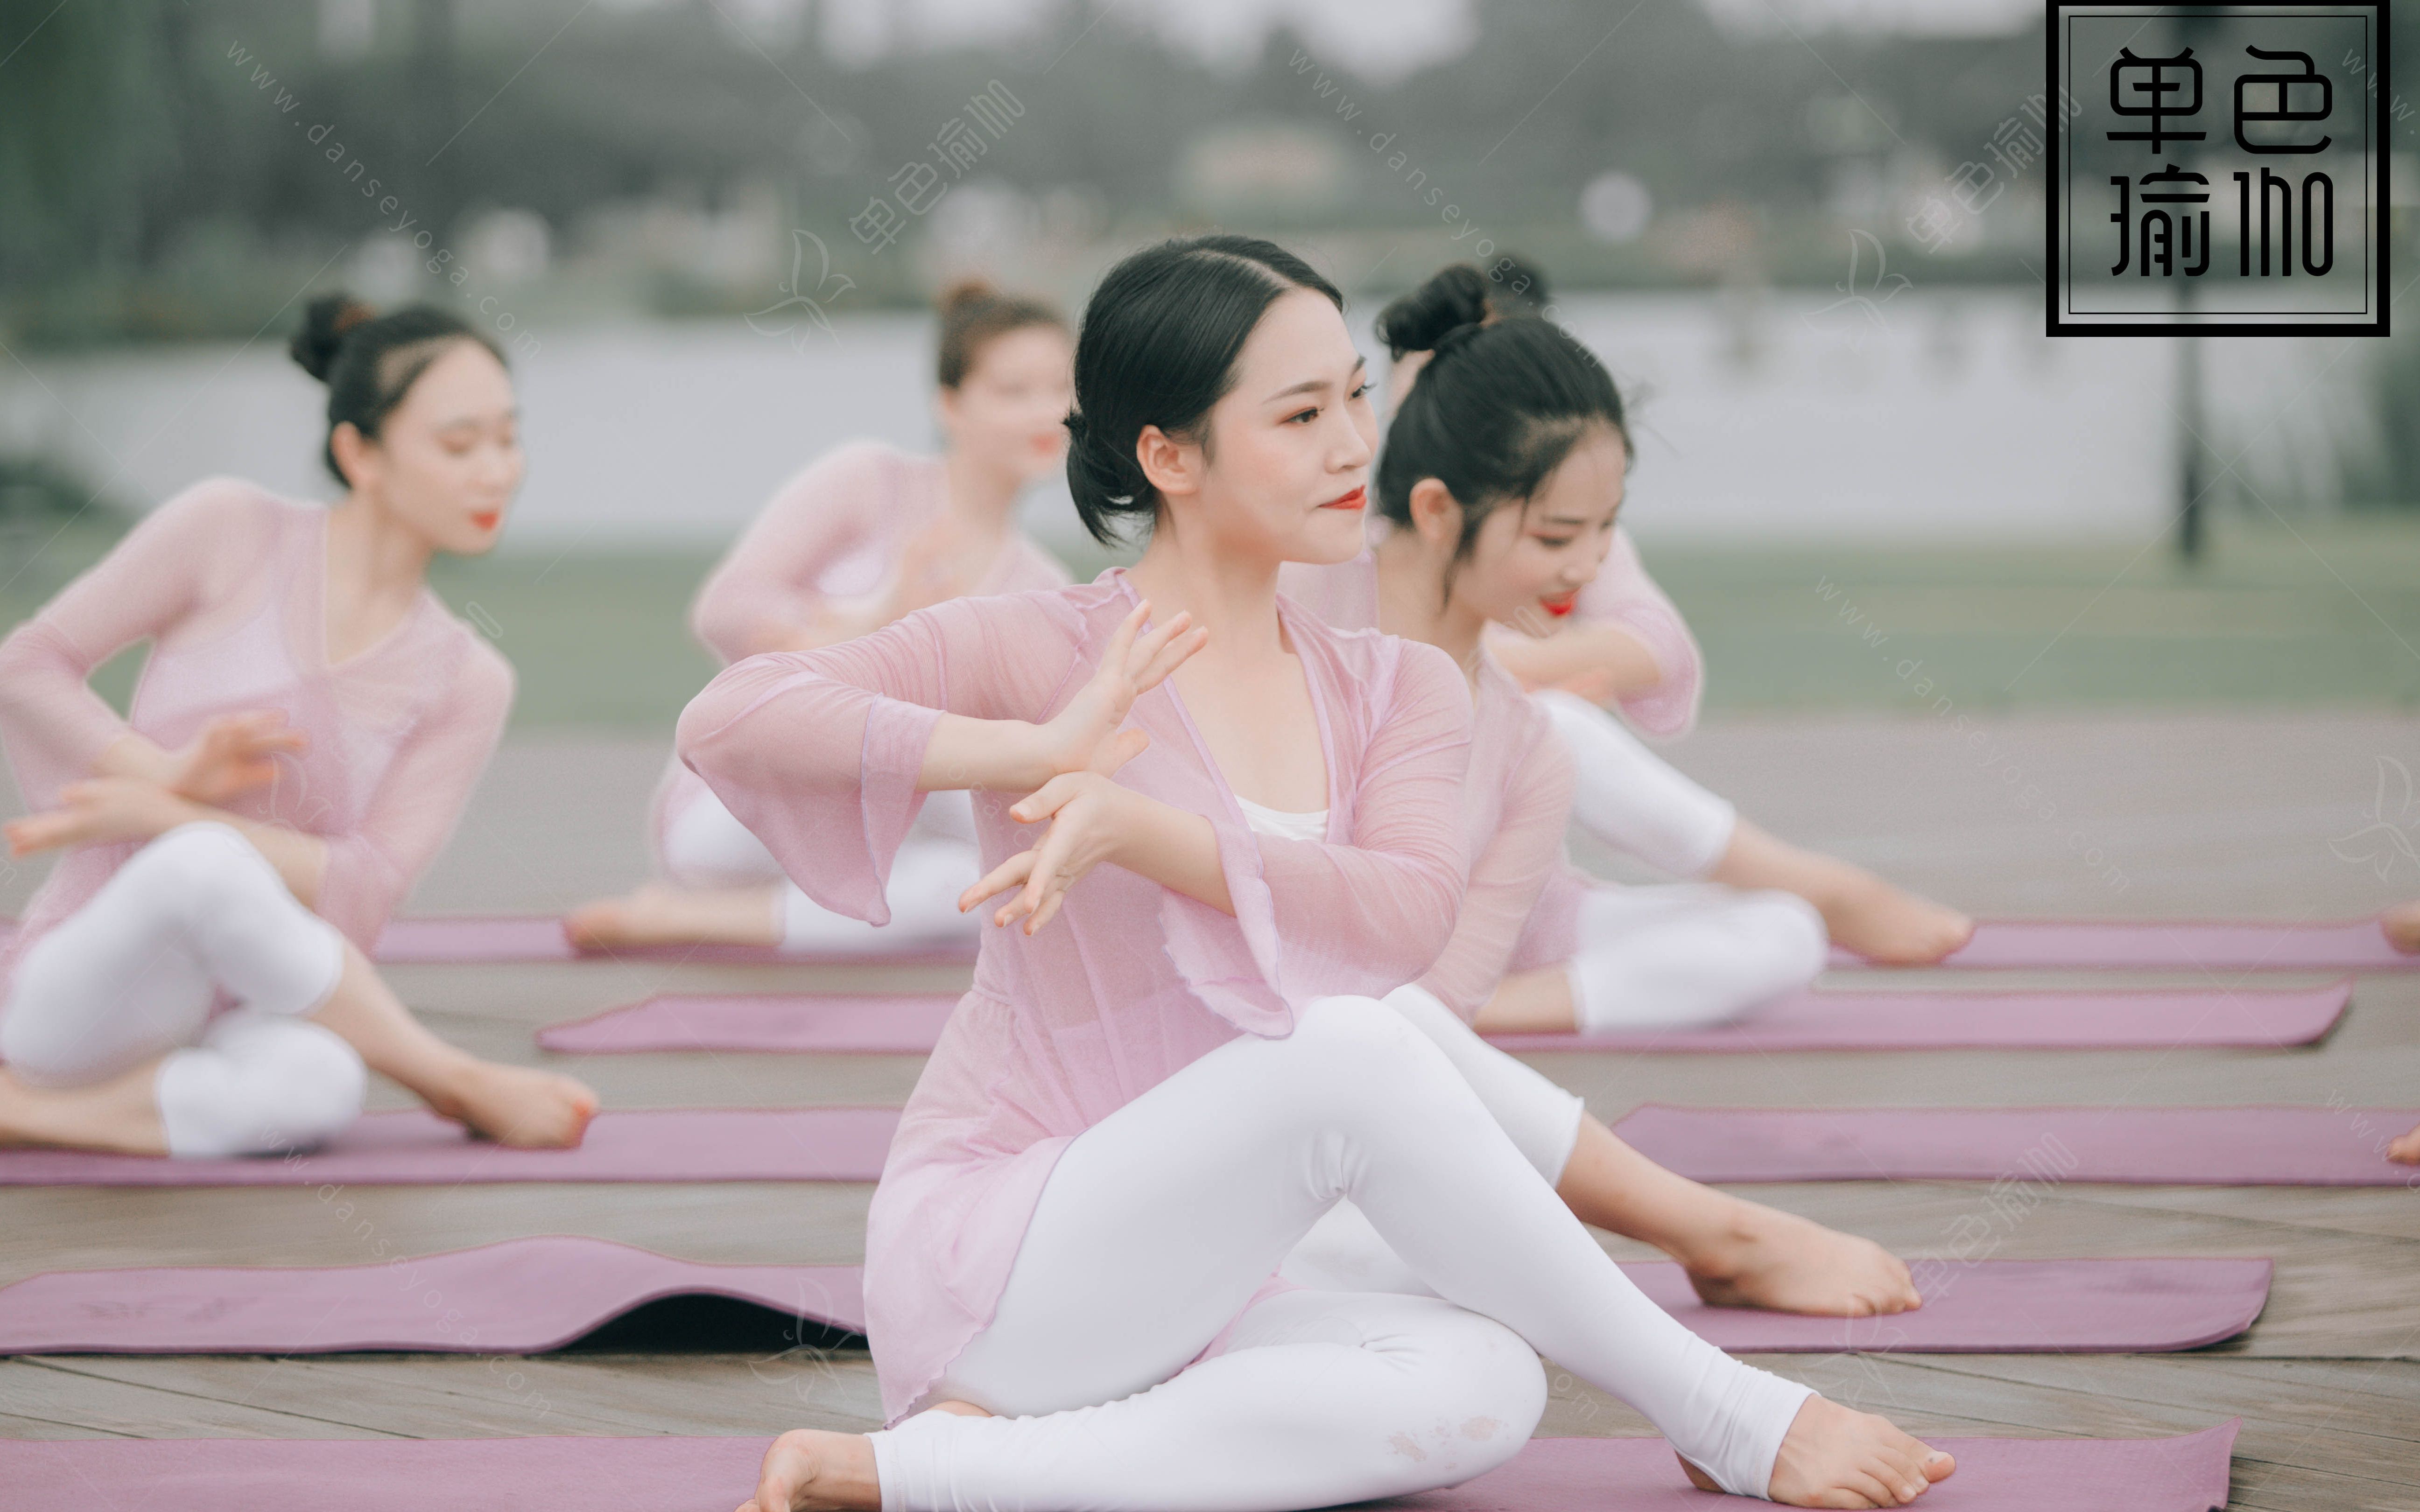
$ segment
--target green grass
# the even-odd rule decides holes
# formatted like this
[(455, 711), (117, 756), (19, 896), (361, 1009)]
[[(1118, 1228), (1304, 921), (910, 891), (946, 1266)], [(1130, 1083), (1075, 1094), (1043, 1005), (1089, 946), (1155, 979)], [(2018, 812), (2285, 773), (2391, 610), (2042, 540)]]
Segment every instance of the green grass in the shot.
[[(1651, 564), (1691, 623), (1707, 655), (1709, 709), (1917, 708), (1947, 695), (1959, 709), (2246, 703), (2420, 704), (2420, 516), (2340, 516), (2284, 526), (2221, 521), (2205, 562), (2183, 568), (2167, 547), (1878, 549), (1841, 545), (1740, 549), (1652, 547)], [(714, 666), (685, 628), (685, 606), (714, 555), (709, 552), (515, 554), (440, 563), (436, 589), (510, 656), (520, 672), (516, 728), (581, 727), (664, 732)], [(57, 537), (17, 530), (0, 542), (0, 624), (13, 625), (108, 547), (106, 531), (71, 530)], [(120, 706), (139, 657), (130, 653), (106, 667), (96, 684)], [(1108, 559), (1074, 563), (1087, 578)]]

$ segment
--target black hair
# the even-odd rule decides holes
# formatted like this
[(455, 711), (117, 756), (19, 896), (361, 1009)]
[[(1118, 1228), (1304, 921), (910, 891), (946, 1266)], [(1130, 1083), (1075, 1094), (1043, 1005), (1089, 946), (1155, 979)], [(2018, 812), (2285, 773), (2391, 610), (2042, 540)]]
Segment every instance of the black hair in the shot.
[(383, 314), (344, 293), (332, 293), (313, 300), (287, 350), (297, 364), (328, 387), (328, 438), (323, 443), (323, 463), (339, 484), (348, 484), (334, 451), (333, 439), (337, 425), (349, 423), (366, 439), (377, 439), (383, 424), (430, 365), (458, 341), (476, 341), (503, 363), (505, 356), (496, 343), (454, 314), (428, 303), (409, 304)]
[(940, 330), (937, 356), (937, 378), (940, 387), (956, 390), (963, 382), (984, 347), (997, 338), (1029, 327), (1040, 326), (1065, 332), (1065, 319), (1055, 306), (1039, 299), (1004, 293), (981, 278), (968, 278), (950, 285), (937, 301)]
[(1074, 356), (1075, 407), (1064, 421), (1071, 437), (1066, 467), (1071, 492), (1086, 530), (1102, 545), (1119, 546), (1118, 526), (1126, 519), (1153, 520), (1161, 500), (1137, 460), (1141, 429), (1154, 424), (1171, 438), (1208, 443), (1203, 425), (1209, 410), (1233, 389), (1236, 356), (1269, 306), (1291, 289), (1311, 289), (1342, 310), (1342, 292), (1302, 259), (1271, 241), (1239, 235), (1215, 234), (1170, 240), (1129, 255), (1110, 270), (1087, 304)]
[(1593, 425), (1607, 425), (1633, 451), (1620, 392), (1596, 356), (1554, 322), (1533, 317), (1498, 318), (1490, 304), (1488, 280), (1473, 264), (1452, 264), (1382, 311), (1377, 329), (1397, 357), (1415, 350), (1433, 354), (1393, 417), (1376, 471), (1379, 512), (1399, 525), (1411, 523), (1411, 491), (1423, 478), (1438, 479), (1463, 509), (1462, 532), (1452, 562), (1466, 557), (1485, 518), (1499, 503), (1528, 501)]
[(1520, 255), (1508, 253), (1495, 259), (1485, 270), (1489, 303), (1500, 316), (1542, 314), (1552, 298), (1544, 271)]

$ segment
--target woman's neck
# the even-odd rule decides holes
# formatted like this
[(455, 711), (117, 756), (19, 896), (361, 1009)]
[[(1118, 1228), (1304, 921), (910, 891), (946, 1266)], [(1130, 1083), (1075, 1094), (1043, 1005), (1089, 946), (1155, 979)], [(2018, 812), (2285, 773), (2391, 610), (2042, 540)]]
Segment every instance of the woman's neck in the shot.
[(1435, 645), (1451, 656), (1475, 686), (1485, 619), (1449, 595), (1444, 583), (1450, 562), (1414, 531), (1399, 528), (1383, 536), (1375, 548), (1379, 627), (1386, 633)]
[(1179, 611), (1190, 611), (1193, 624), (1211, 632), (1202, 655), (1233, 665), (1291, 655), (1283, 640), (1276, 605), (1279, 561), (1256, 557), (1247, 558), (1182, 546), (1164, 517), (1140, 561), (1125, 574), (1138, 595), (1152, 602), (1154, 624), (1163, 624)]
[(1012, 471), (974, 456), (962, 448), (953, 448), (944, 454), (944, 514), (958, 530), (980, 538), (995, 538), (1008, 532), (1025, 483)]
[(410, 599), (425, 583), (432, 548), (427, 537), (397, 520), (392, 513), (358, 493), (350, 492), (330, 508), (327, 525), (328, 554), (326, 580), (331, 598), (349, 603), (365, 603), (381, 599)]

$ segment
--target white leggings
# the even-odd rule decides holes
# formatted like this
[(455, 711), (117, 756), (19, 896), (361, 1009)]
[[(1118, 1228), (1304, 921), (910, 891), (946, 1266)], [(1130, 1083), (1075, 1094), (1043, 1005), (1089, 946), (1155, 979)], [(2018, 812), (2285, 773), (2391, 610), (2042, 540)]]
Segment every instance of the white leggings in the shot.
[(1602, 886), (1589, 888), (1579, 900), (1576, 936), (1582, 945), (1565, 964), (1578, 1027), (1584, 1033), (1699, 1027), (1725, 1022), (1811, 983), (1828, 964), (1829, 939), (1821, 914), (1803, 898), (1777, 890), (1741, 890), (1714, 884), (1674, 884), (1639, 887)]
[[(1693, 1027), (1723, 1022), (1810, 983), (1827, 964), (1829, 937), (1818, 910), (1795, 894), (1705, 885), (1593, 888), (1580, 905), (1577, 952), (1567, 964), (1578, 1026), (1584, 1032)], [(1608, 711), (1567, 692), (1535, 694), (1575, 759), (1574, 824), (1600, 842), (1678, 878), (1700, 879), (1720, 863), (1737, 826), (1736, 809), (1663, 762)]]
[[(1394, 1008), (1362, 996), (1313, 1001), (1286, 1039), (1237, 1038), (1194, 1061), (1071, 1141), (1047, 1182), (989, 1326), (963, 1350), (933, 1394), (985, 1407), (990, 1419), (926, 1412), (872, 1437), (885, 1511), (1281, 1512), (1454, 1485), (1503, 1463), (1526, 1442), (1544, 1407), (1540, 1351), (1644, 1412), (1684, 1455), (1734, 1492), (1764, 1495), (1777, 1447), (1809, 1390), (1730, 1359), (1639, 1294), (1514, 1146), (1444, 1054)], [(1321, 1215), (1348, 1196), (1437, 1297), (1297, 1290), (1254, 1300)]]
[(823, 908), (789, 881), (762, 841), (737, 820), (713, 792), (700, 792), (665, 827), (661, 849), (665, 869), (675, 882), (694, 888), (774, 885), (780, 886), (783, 949), (874, 951), (913, 949), (978, 937), (985, 909), (960, 914), (955, 900), (982, 875), (968, 794), (955, 791), (930, 793), (916, 826), (896, 851), (886, 891), (891, 912), (890, 924), (880, 927)]
[[(164, 1052), (153, 1088), (171, 1156), (193, 1158), (267, 1153), (316, 1144), (347, 1128), (361, 1112), (366, 1072), (356, 1050), (334, 1032), (305, 1020), (334, 991), (345, 962), (342, 936), (295, 900), (271, 864), (234, 827), (200, 821), (166, 831), (133, 854), (81, 908), (33, 943), (16, 966), (0, 1020), (0, 1056), (18, 1078), (34, 1087), (71, 1088), (104, 1081)], [(213, 1019), (210, 1012), (222, 991), (240, 1005)]]

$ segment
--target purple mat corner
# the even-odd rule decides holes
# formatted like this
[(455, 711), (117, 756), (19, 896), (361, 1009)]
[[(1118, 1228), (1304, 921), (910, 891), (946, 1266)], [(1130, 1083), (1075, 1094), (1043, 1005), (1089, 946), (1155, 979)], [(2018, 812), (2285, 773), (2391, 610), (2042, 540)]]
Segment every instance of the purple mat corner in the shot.
[[(859, 1333), (864, 1330), (859, 1267), (703, 1264), (593, 1238), (547, 1235), (380, 1264), (335, 1267), (178, 1267), (51, 1272), (0, 1288), (0, 1353), (287, 1353), (404, 1350), (532, 1353), (558, 1348), (653, 1300), (688, 1295), (724, 1296)], [(1934, 1263), (1919, 1271), (1927, 1305), (1907, 1314), (1869, 1319), (1817, 1318), (1702, 1304), (1675, 1263), (1633, 1261), (1622, 1268), (1652, 1300), (1719, 1347), (1741, 1352), (2137, 1352), (2191, 1349), (2242, 1333), (2265, 1305), (2273, 1269), (2266, 1259), (2159, 1258)], [(443, 1315), (426, 1304), (429, 1295), (442, 1298)]]
[[(2400, 953), (2387, 941), (2377, 918), (2336, 922), (2164, 920), (1988, 920), (1979, 922), (1971, 942), (1938, 964), (1955, 968), (2111, 968), (2251, 971), (2256, 970), (2384, 971), (2420, 968), (2420, 956)], [(1835, 949), (1834, 965), (1858, 966), (1869, 964), (1851, 952)]]
[(187, 1160), (34, 1149), (0, 1149), (0, 1185), (211, 1186), (502, 1182), (875, 1180), (878, 1178), (898, 1117), (896, 1108), (837, 1107), (796, 1109), (669, 1109), (599, 1113), (575, 1149), (525, 1149), (473, 1140), (458, 1125), (421, 1111), (367, 1114), (330, 1145), (307, 1153), (255, 1158)]
[[(532, 1506), (574, 1506), (581, 1512), (725, 1512), (751, 1492), (769, 1437), (660, 1438), (347, 1439), (52, 1440), (0, 1443), (0, 1479), (30, 1506), (163, 1506), (181, 1512), (523, 1512)], [(1958, 1472), (1921, 1499), (1927, 1512), (2218, 1512), (2227, 1502), (2235, 1420), (2197, 1433), (2158, 1440), (1942, 1438), (1931, 1442), (1958, 1458)], [(1412, 1512), (1700, 1512), (1718, 1504), (1687, 1486), (1665, 1441), (1650, 1438), (1533, 1439), (1511, 1463), (1461, 1487), (1369, 1504)]]
[(2299, 1106), (1776, 1109), (1682, 1107), (1648, 1103), (1618, 1122), (1614, 1131), (1649, 1158), (1696, 1180), (1725, 1182), (1892, 1180), (1998, 1180), (2211, 1185), (2420, 1186), (2420, 1168), (2387, 1161), (2385, 1144), (2420, 1122), (2420, 1110)]
[(390, 921), (376, 943), (375, 959), (383, 964), (482, 964), (602, 960), (622, 957), (725, 964), (922, 964), (972, 962), (976, 953), (972, 944), (887, 952), (800, 953), (767, 947), (722, 945), (690, 945), (628, 948), (612, 951), (582, 952), (574, 949), (563, 932), (562, 919), (550, 916), (492, 915), (403, 918)]

